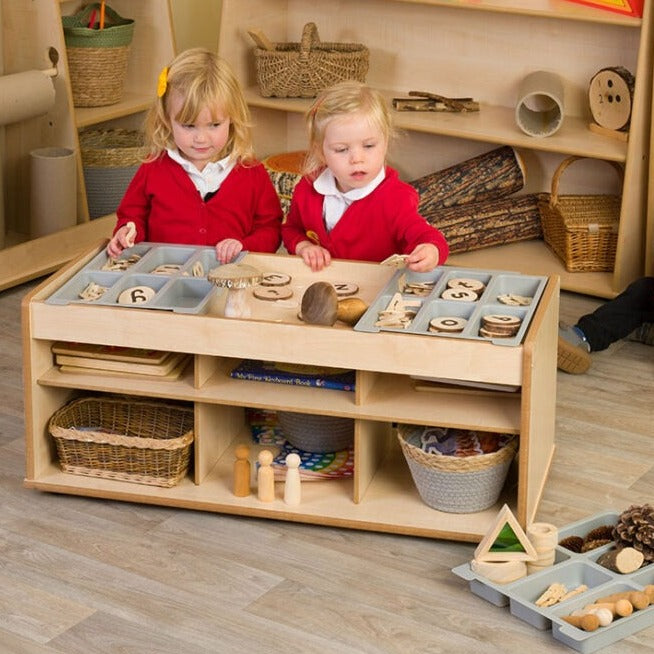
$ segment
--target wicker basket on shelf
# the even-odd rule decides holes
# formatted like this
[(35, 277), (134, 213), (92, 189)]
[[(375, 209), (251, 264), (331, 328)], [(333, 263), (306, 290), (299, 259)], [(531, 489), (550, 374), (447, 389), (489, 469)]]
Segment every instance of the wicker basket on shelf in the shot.
[(160, 402), (106, 397), (87, 397), (71, 401), (54, 413), (47, 427), (55, 442), (62, 470), (69, 473), (167, 487), (175, 486), (187, 473), (194, 436), (192, 408)]
[(121, 201), (128, 186), (144, 159), (145, 153), (143, 132), (136, 130), (115, 128), (111, 129), (94, 129), (81, 132), (79, 138), (84, 177), (90, 216), (92, 219), (114, 213)]
[[(559, 186), (562, 174), (570, 164), (583, 157), (572, 156), (563, 160), (556, 170), (553, 176), (550, 194), (540, 194), (539, 204), (544, 240), (564, 263), (567, 270), (573, 272), (590, 272), (613, 271), (617, 245), (619, 220), (621, 208), (621, 195), (559, 195)], [(616, 170), (621, 182), (623, 178), (623, 169), (617, 162), (605, 161)]]
[(313, 98), (323, 89), (343, 80), (354, 80), (365, 82), (369, 64), (369, 52), (367, 47), (359, 43), (321, 42), (315, 23), (309, 22), (304, 27), (300, 43), (273, 43), (274, 49), (258, 47), (254, 50), (257, 80), (262, 97), (292, 97)]
[(128, 58), (134, 31), (134, 20), (122, 17), (110, 7), (105, 5), (105, 22), (102, 29), (99, 29), (101, 7), (100, 3), (91, 3), (75, 14), (62, 16), (63, 28), (74, 107), (94, 107), (110, 105), (119, 102), (122, 98), (128, 63)]
[(400, 425), (397, 435), (401, 447), (420, 497), (430, 507), (441, 511), (453, 513), (472, 513), (481, 511), (493, 505), (498, 499), (517, 450), (517, 438), (513, 438), (505, 445), (493, 453), (466, 456), (452, 456), (427, 452), (418, 445), (415, 436), (416, 425)]

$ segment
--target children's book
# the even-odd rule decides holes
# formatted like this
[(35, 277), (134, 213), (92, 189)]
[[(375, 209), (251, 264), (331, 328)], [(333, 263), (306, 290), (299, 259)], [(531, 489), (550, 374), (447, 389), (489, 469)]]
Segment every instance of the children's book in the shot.
[(302, 386), (319, 387), (338, 390), (355, 391), (355, 371), (341, 368), (332, 368), (290, 364), (249, 359), (245, 359), (231, 371), (231, 377), (241, 379)]

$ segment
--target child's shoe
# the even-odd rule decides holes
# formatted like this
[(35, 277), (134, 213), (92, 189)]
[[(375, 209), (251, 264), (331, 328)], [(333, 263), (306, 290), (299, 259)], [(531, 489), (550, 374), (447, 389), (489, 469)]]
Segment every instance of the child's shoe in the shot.
[(629, 338), (630, 340), (643, 343), (649, 345), (654, 345), (654, 323), (644, 323), (631, 334)]
[(557, 368), (571, 374), (578, 374), (585, 373), (591, 365), (590, 346), (583, 334), (580, 330), (563, 322), (559, 322), (559, 330), (557, 356)]

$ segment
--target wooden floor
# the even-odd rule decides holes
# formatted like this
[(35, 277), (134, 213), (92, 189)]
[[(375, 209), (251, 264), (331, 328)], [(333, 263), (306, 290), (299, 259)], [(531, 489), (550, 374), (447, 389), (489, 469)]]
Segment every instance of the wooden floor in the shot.
[[(572, 651), (550, 636), (470, 593), (467, 584), (450, 571), (471, 558), (474, 545), (227, 516), (49, 494), (22, 488), (24, 458), (19, 305), (32, 283), (0, 292), (0, 654), (94, 654), (339, 653), (503, 653), (522, 650), (532, 654)], [(560, 526), (605, 510), (623, 510), (631, 504), (654, 501), (654, 348), (625, 340), (594, 356), (591, 372), (580, 377), (558, 373), (557, 451), (537, 518)], [(654, 625), (601, 651), (613, 654), (654, 653)], [(595, 307), (599, 300), (564, 293), (560, 317), (572, 320)]]

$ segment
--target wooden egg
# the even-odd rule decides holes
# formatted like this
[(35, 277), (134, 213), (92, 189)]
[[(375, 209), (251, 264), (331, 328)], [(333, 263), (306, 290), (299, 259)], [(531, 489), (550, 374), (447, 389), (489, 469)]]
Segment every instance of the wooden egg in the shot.
[(337, 314), (337, 319), (352, 326), (356, 324), (368, 308), (368, 306), (364, 301), (359, 298), (353, 297), (348, 297), (338, 301)]

